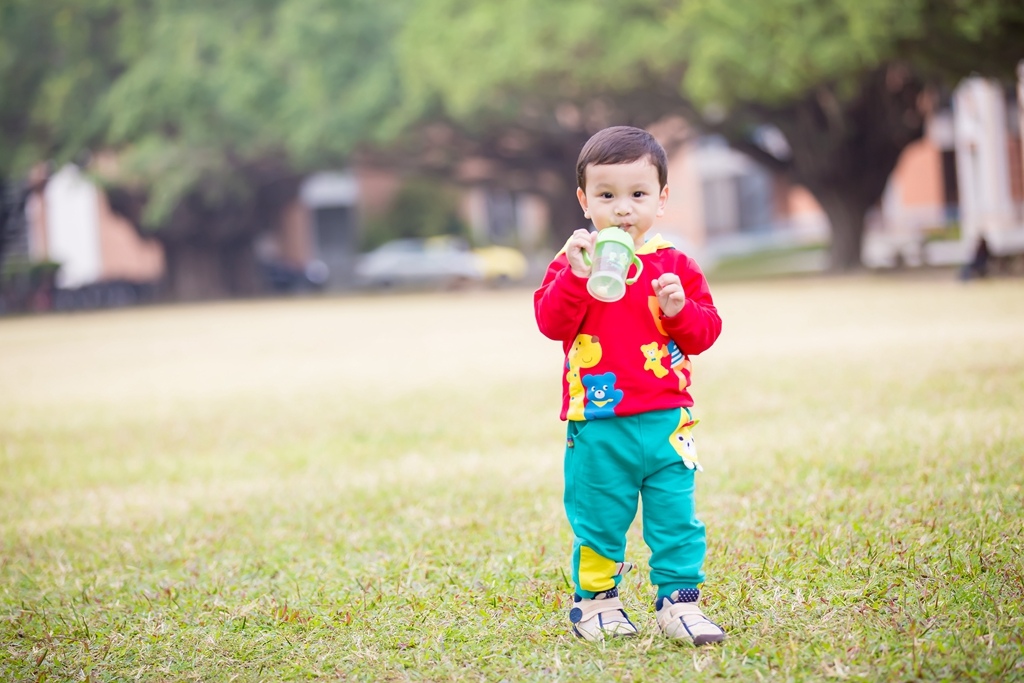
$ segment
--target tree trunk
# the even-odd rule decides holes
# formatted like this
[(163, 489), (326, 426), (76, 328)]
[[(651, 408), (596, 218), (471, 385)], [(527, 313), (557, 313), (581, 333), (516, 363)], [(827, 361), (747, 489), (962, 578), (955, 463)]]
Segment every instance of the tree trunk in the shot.
[[(0, 268), (3, 265), (8, 239), (11, 229), (8, 222), (13, 216), (13, 203), (9, 197), (8, 183), (2, 178), (0, 178)], [(0, 290), (2, 290), (4, 280), (0, 277)]]
[(258, 293), (260, 287), (254, 254), (249, 239), (240, 239), (222, 244), (215, 244), (199, 240), (180, 242), (163, 242), (166, 261), (166, 275), (163, 287), (165, 296), (172, 301), (197, 301), (219, 299), (238, 296), (250, 296)]
[(560, 249), (576, 229), (589, 228), (590, 220), (584, 217), (583, 212), (574, 194), (570, 192), (566, 192), (557, 197), (547, 197), (550, 215), (550, 238), (551, 246)]
[(0, 263), (2, 265), (7, 248), (10, 244), (10, 240), (23, 234), (26, 228), (25, 223), (25, 214), (26, 204), (32, 188), (24, 183), (0, 178)]
[(830, 268), (834, 271), (851, 271), (862, 267), (861, 252), (867, 211), (878, 203), (903, 150), (924, 134), (924, 114), (919, 105), (924, 87), (909, 72), (898, 65), (890, 65), (864, 76), (855, 98), (843, 98), (831, 89), (824, 86), (803, 99), (785, 107), (768, 111), (758, 108), (757, 114), (783, 132), (790, 147), (790, 158), (779, 160), (753, 149), (744, 130), (737, 146), (751, 152), (775, 169), (783, 171), (794, 181), (805, 186), (819, 202), (831, 223)]
[(833, 272), (846, 272), (856, 270), (862, 267), (862, 253), (865, 217), (870, 205), (860, 200), (854, 195), (836, 191), (816, 193), (817, 198), (828, 218), (831, 226), (831, 239), (829, 243), (829, 270)]
[[(198, 190), (186, 195), (176, 207), (167, 221), (148, 236), (158, 239), (165, 248), (166, 273), (160, 289), (163, 298), (174, 301), (195, 301), (254, 295), (264, 291), (254, 249), (254, 241), (260, 233), (275, 226), (279, 220), (283, 209), (297, 194), (301, 177), (284, 167), (269, 162), (266, 167), (240, 167), (235, 173), (254, 190), (249, 195), (212, 205)], [(146, 199), (144, 194), (116, 188), (108, 191), (111, 207), (136, 226), (140, 226)]]

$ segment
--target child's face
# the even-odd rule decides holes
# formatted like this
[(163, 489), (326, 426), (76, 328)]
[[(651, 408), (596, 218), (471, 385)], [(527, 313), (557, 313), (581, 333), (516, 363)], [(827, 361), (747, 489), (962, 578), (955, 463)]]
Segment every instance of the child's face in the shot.
[(663, 215), (669, 188), (659, 186), (658, 170), (644, 157), (631, 163), (604, 165), (589, 165), (585, 168), (587, 189), (578, 188), (577, 195), (585, 216), (591, 219), (598, 230), (614, 226), (620, 227), (632, 237), (637, 248), (643, 244), (644, 236), (653, 224), (655, 219)]

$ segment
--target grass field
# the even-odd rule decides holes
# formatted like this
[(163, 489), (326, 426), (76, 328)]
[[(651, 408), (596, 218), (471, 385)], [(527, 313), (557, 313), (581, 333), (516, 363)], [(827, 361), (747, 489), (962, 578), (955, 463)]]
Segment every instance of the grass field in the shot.
[(567, 635), (567, 579), (571, 535), (560, 504), (563, 425), (558, 421), (560, 348), (535, 331), (529, 291), (513, 291), (228, 303), (0, 320), (0, 681), (462, 680), (468, 681), (855, 680), (1024, 680), (1024, 283), (1016, 279), (976, 283), (868, 278), (722, 283), (714, 291), (726, 325), (718, 345), (694, 361), (701, 460), (697, 508), (710, 529), (705, 608), (730, 634), (724, 646), (698, 649), (666, 642), (656, 633), (639, 524), (631, 530), (629, 558), (641, 566), (623, 582), (623, 599), (642, 636), (592, 645)]

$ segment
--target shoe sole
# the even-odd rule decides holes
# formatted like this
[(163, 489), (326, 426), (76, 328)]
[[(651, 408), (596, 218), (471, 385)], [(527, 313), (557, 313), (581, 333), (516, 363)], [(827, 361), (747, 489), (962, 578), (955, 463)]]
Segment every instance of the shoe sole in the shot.
[(604, 631), (604, 637), (600, 639), (591, 639), (586, 637), (574, 624), (572, 628), (573, 635), (583, 640), (590, 642), (600, 642), (600, 641), (608, 638), (623, 637), (634, 637), (638, 635), (638, 630), (621, 632), (619, 631)]
[(713, 634), (711, 635), (701, 635), (693, 638), (693, 642), (695, 646), (701, 646), (711, 644), (717, 644), (722, 642), (726, 639), (724, 634)]

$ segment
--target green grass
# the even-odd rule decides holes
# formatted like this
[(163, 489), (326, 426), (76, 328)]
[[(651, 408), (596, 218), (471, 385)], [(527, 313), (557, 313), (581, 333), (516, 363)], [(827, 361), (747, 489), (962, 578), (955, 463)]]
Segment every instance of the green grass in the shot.
[(707, 612), (730, 633), (724, 646), (698, 649), (667, 642), (655, 633), (644, 546), (637, 523), (631, 531), (629, 557), (641, 566), (624, 581), (623, 599), (643, 634), (638, 638), (589, 645), (567, 635), (568, 565), (571, 537), (560, 503), (563, 426), (558, 420), (560, 348), (535, 331), (528, 291), (235, 303), (0, 320), (0, 680), (658, 681), (663, 680), (1024, 680), (1024, 473), (1024, 285), (1014, 280), (972, 283), (864, 278), (719, 284), (714, 291), (726, 324), (720, 343), (694, 362), (702, 457), (697, 506), (709, 530)]
[(804, 245), (763, 249), (752, 253), (725, 257), (716, 262), (707, 274), (713, 283), (727, 281), (813, 273), (820, 274), (829, 260), (826, 245), (816, 244)]

